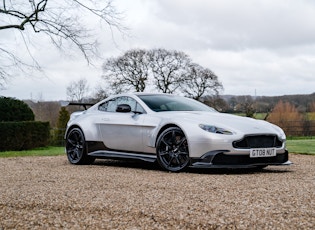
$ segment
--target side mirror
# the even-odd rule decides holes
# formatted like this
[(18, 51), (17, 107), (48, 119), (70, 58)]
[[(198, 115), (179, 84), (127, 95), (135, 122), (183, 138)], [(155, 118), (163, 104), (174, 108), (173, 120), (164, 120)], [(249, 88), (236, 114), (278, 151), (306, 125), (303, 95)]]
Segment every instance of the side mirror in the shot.
[(131, 107), (127, 104), (119, 104), (116, 109), (116, 112), (120, 112), (125, 113), (131, 112)]

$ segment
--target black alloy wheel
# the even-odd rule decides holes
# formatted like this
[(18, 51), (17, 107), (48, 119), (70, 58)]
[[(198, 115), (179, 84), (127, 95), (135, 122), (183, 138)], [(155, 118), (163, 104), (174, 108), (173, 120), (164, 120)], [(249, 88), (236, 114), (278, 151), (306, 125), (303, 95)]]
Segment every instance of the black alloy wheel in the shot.
[(157, 141), (157, 149), (156, 147), (157, 155), (157, 160), (160, 166), (164, 169), (168, 171), (176, 172), (184, 170), (188, 166), (190, 162), (188, 146), (187, 140), (183, 132), (180, 128), (176, 127), (170, 127), (162, 132)]
[(86, 154), (86, 149), (85, 138), (83, 132), (78, 128), (74, 128), (69, 131), (69, 132), (66, 139), (66, 151), (68, 159), (71, 164), (90, 164), (94, 162), (95, 158), (91, 157)]

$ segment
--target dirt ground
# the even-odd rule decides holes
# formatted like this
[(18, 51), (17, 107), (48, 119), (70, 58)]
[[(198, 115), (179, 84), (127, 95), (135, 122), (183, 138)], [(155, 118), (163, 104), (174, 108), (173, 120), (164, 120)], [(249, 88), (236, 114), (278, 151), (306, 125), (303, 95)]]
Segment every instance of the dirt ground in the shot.
[(162, 171), (154, 164), (139, 162), (104, 160), (97, 160), (94, 165), (82, 166), (69, 165), (66, 156), (48, 157), (34, 157), (0, 158), (0, 229), (142, 229), (315, 229), (315, 156), (299, 155), (290, 155), (290, 160), (295, 164), (288, 167), (268, 167), (262, 171), (246, 170), (192, 170), (182, 173), (170, 173)]

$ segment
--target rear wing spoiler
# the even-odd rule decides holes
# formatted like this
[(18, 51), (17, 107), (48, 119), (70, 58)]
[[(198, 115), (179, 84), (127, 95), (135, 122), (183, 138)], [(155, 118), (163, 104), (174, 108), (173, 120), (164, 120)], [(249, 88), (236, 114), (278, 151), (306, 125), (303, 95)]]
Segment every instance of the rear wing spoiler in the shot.
[(62, 107), (67, 107), (65, 106), (72, 105), (83, 106), (85, 110), (87, 110), (87, 106), (91, 107), (92, 106), (95, 104), (93, 103), (76, 102), (62, 101), (60, 103)]

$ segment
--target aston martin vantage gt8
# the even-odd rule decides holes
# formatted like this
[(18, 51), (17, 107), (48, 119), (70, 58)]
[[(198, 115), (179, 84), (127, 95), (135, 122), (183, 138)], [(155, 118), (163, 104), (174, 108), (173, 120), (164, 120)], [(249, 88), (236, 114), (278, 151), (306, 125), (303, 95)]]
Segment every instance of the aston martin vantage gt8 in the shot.
[(286, 148), (286, 135), (280, 127), (265, 121), (228, 114), (220, 113), (204, 104), (195, 100), (184, 97), (166, 94), (137, 93), (133, 94), (123, 94), (112, 96), (97, 103), (85, 111), (73, 112), (67, 125), (65, 137), (66, 141), (66, 152), (69, 162), (73, 164), (92, 164), (96, 158), (127, 159), (136, 159), (151, 162), (157, 162), (163, 169), (174, 172), (183, 170), (188, 167), (203, 168), (263, 168), (269, 165), (291, 165)]

